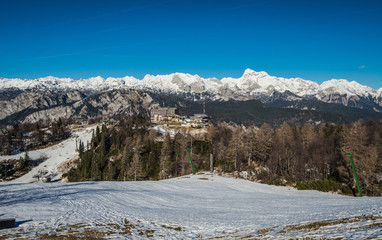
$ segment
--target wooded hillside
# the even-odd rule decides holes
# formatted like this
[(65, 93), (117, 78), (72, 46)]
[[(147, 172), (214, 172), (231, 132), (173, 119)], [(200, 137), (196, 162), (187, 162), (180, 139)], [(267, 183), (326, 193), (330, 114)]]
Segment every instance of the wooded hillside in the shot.
[(77, 168), (71, 170), (68, 174), (69, 181), (104, 180), (156, 180), (179, 176), (191, 173), (191, 169), (186, 150), (186, 146), (192, 146), (192, 160), (197, 171), (208, 171), (210, 154), (213, 153), (215, 170), (267, 183), (297, 185), (301, 189), (318, 189), (326, 191), (339, 191), (346, 194), (356, 194), (351, 166), (348, 158), (344, 153), (352, 153), (363, 190), (365, 195), (382, 195), (382, 123), (378, 121), (361, 121), (348, 125), (323, 124), (319, 126), (307, 124), (302, 127), (290, 126), (284, 122), (280, 128), (273, 128), (266, 124), (258, 128), (254, 126), (246, 127), (219, 122), (215, 123), (210, 126), (206, 135), (198, 137), (178, 133), (172, 139), (169, 134), (161, 136), (155, 131), (150, 129), (150, 123), (144, 116), (121, 118), (118, 125), (109, 129), (104, 126), (96, 131), (91, 142), (80, 144), (80, 158)]

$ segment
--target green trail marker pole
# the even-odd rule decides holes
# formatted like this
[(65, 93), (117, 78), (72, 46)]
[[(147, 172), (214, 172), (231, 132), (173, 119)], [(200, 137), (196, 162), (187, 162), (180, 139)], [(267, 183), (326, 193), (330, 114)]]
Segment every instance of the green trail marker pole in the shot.
[(357, 187), (359, 194), (360, 197), (364, 196), (362, 195), (362, 191), (359, 183), (358, 177), (356, 171), (355, 165), (353, 159), (353, 157), (351, 153), (347, 153), (344, 155), (348, 155), (350, 158), (352, 168), (353, 172)]
[(190, 150), (193, 148), (191, 147), (186, 147), (187, 152), (189, 157), (189, 159), (191, 166), (193, 174), (195, 174), (195, 172), (191, 157), (190, 152)]

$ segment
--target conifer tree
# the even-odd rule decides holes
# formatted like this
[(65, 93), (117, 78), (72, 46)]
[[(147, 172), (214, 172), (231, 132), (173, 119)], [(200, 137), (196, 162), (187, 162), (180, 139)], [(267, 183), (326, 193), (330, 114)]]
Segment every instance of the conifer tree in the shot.
[(134, 181), (141, 180), (142, 174), (142, 164), (140, 156), (138, 152), (136, 151), (135, 150), (131, 164), (130, 170), (130, 174), (131, 174)]
[(93, 157), (92, 161), (91, 162), (91, 170), (90, 175), (92, 180), (96, 180), (97, 181), (102, 180), (102, 171), (100, 169), (99, 159), (96, 159), (99, 157)]
[(129, 171), (128, 171), (132, 161), (133, 155), (133, 139), (129, 137), (125, 140), (126, 143), (123, 150), (121, 159), (120, 174), (119, 179), (124, 180), (129, 179), (128, 177)]
[(78, 148), (79, 156), (81, 157), (84, 152), (85, 148), (84, 150), (84, 143), (80, 140), (79, 139), (79, 144)]
[(102, 175), (103, 175), (103, 180), (108, 181), (115, 180), (117, 176), (117, 170), (112, 161), (108, 161), (108, 162), (106, 166)]
[(160, 169), (159, 178), (161, 179), (165, 179), (170, 176), (171, 164), (171, 159), (173, 154), (173, 150), (172, 148), (173, 144), (171, 141), (171, 139), (168, 133), (165, 136), (165, 138), (162, 147), (160, 158)]
[(25, 151), (24, 158), (22, 157), (20, 157), (19, 162), (19, 170), (22, 171), (26, 170), (27, 167), (29, 163), (30, 159), (27, 151)]

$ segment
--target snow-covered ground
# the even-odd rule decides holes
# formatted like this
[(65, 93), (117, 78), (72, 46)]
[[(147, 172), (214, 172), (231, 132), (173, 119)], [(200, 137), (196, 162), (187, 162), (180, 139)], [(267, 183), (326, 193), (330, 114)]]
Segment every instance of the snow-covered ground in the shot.
[(17, 228), (0, 230), (0, 238), (39, 238), (59, 236), (120, 239), (141, 239), (151, 237), (155, 239), (236, 239), (309, 237), (342, 238), (349, 239), (382, 238), (382, 198), (378, 197), (355, 198), (313, 191), (299, 191), (285, 187), (270, 186), (239, 179), (227, 178), (206, 173), (162, 181), (130, 182), (102, 182), (7, 184), (0, 185), (0, 218), (16, 217)]
[[(17, 179), (10, 182), (13, 183), (28, 183), (36, 181), (37, 179), (32, 177), (42, 170), (45, 170), (54, 176), (52, 180), (57, 180), (61, 179), (62, 175), (58, 168), (61, 164), (77, 157), (79, 152), (75, 151), (76, 147), (76, 141), (80, 140), (86, 144), (87, 142), (91, 140), (92, 132), (96, 126), (92, 126), (84, 129), (79, 129), (75, 131), (72, 131), (72, 136), (68, 139), (56, 145), (46, 148), (37, 150), (29, 151), (28, 155), (33, 161), (42, 157), (47, 158), (44, 162), (34, 168), (28, 173)], [(25, 152), (16, 155), (4, 156), (0, 156), (0, 161), (8, 159), (18, 159), (25, 156)]]

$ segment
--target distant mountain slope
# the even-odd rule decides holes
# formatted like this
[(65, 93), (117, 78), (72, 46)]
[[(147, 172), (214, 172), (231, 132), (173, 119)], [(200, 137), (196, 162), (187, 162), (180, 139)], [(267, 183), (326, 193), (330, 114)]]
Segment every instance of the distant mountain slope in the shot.
[[(30, 91), (32, 90), (7, 92), (8, 100), (4, 96), (0, 99), (1, 113), (0, 124), (11, 125), (15, 122), (22, 122), (51, 121), (60, 117), (65, 118), (81, 119), (113, 117), (124, 115), (149, 114), (151, 109), (160, 106), (178, 107), (181, 115), (190, 115), (203, 112), (203, 101), (193, 101), (194, 96), (190, 93), (174, 94), (120, 89), (96, 93), (82, 92), (77, 90), (69, 91)], [(286, 93), (282, 94), (275, 94), (264, 103), (258, 100), (205, 101), (205, 109), (207, 114), (211, 116), (214, 121), (223, 121), (249, 125), (253, 124), (260, 125), (267, 123), (273, 126), (280, 126), (284, 121), (292, 125), (302, 125), (307, 122), (314, 123), (328, 122), (337, 123), (348, 123), (361, 119), (382, 119), (382, 114), (368, 109), (353, 108), (331, 103), (327, 103), (316, 100), (295, 99), (292, 95)]]
[(119, 115), (144, 114), (148, 114), (148, 110), (153, 102), (149, 94), (141, 92), (125, 90), (116, 90), (90, 94), (85, 92), (81, 92), (76, 90), (67, 92), (63, 91), (56, 92), (49, 90), (45, 91), (31, 91), (17, 92), (8, 100), (4, 99), (0, 100), (0, 106), (3, 109), (0, 116), (0, 124), (13, 124), (13, 122), (29, 122), (44, 121), (58, 119), (59, 117), (64, 118), (86, 119), (100, 117), (111, 117)]
[[(382, 114), (373, 112), (367, 112), (374, 117), (369, 117), (364, 110), (359, 109), (359, 111), (353, 112), (353, 109), (348, 107), (342, 107), (341, 110), (337, 110), (332, 104), (327, 104), (328, 106), (320, 107), (321, 111), (317, 110), (303, 110), (291, 108), (283, 108), (283, 105), (264, 105), (260, 102), (256, 100), (250, 100), (246, 101), (207, 102), (205, 106), (206, 112), (211, 116), (213, 120), (218, 121), (233, 122), (238, 124), (251, 125), (253, 124), (259, 126), (264, 123), (268, 123), (272, 126), (280, 126), (284, 121), (291, 125), (303, 125), (306, 123), (316, 124), (325, 122), (334, 123), (349, 123), (361, 119), (368, 119), (373, 118), (382, 119)], [(181, 108), (180, 113), (190, 114), (193, 112), (201, 112), (202, 105), (199, 103), (193, 103), (185, 108)]]
[[(306, 100), (296, 101), (276, 100), (264, 103), (258, 100), (237, 101), (232, 100), (228, 101), (209, 101), (205, 102), (205, 113), (212, 117), (213, 121), (218, 121), (233, 122), (239, 124), (249, 125), (254, 124), (259, 126), (266, 122), (273, 126), (278, 126), (285, 122), (292, 125), (302, 125), (308, 122), (313, 124), (325, 122), (334, 123), (348, 123), (362, 119), (366, 120), (371, 119), (382, 119), (382, 113), (380, 113), (364, 109), (357, 109), (336, 104), (330, 103), (326, 103), (316, 100)], [(203, 102), (199, 101), (192, 101), (185, 99), (187, 96), (180, 96), (169, 94), (153, 94), (151, 96), (155, 102), (163, 106), (177, 107), (181, 115), (192, 115), (196, 113), (203, 113)]]
[(283, 108), (305, 110), (313, 110), (318, 112), (327, 113), (338, 114), (346, 117), (348, 121), (356, 121), (360, 119), (368, 120), (371, 119), (382, 119), (382, 113), (373, 111), (369, 108), (356, 108), (348, 106), (342, 106), (344, 105), (323, 102), (316, 100), (287, 101), (281, 99), (270, 102), (264, 104), (268, 108)]

